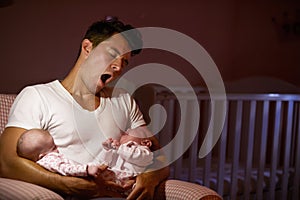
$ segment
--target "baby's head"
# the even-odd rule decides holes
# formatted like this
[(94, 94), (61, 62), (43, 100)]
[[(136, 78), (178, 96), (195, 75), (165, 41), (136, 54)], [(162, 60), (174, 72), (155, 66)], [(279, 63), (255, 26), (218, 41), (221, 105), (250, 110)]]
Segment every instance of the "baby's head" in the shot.
[(141, 145), (146, 146), (150, 148), (152, 145), (152, 143), (150, 139), (146, 137), (137, 130), (139, 129), (130, 129), (123, 133), (122, 134), (120, 140), (120, 144), (123, 144), (128, 142), (131, 141), (135, 142)]
[(20, 137), (17, 144), (17, 152), (19, 156), (29, 159), (33, 161), (37, 161), (38, 160), (46, 154), (52, 151), (57, 151), (56, 146), (52, 137), (49, 132), (44, 130), (38, 129), (32, 129), (24, 132)]

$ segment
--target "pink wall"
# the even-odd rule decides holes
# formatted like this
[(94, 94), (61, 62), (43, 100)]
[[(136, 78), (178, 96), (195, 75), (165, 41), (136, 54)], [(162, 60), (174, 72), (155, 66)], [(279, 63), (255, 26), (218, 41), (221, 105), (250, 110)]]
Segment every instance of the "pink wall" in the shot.
[[(248, 3), (232, 0), (224, 2), (216, 1), (166, 1), (154, 0), (145, 2), (136, 0), (130, 1), (119, 1), (76, 0), (72, 1), (62, 0), (45, 1), (33, 0), (14, 0), (11, 6), (0, 8), (0, 92), (12, 93), (17, 92), (26, 85), (57, 79), (62, 79), (72, 66), (77, 54), (81, 38), (89, 24), (106, 15), (115, 15), (124, 21), (138, 27), (145, 27), (150, 26), (170, 28), (188, 35), (197, 41), (207, 50), (217, 65), (224, 80), (229, 81), (251, 76), (268, 76), (275, 77), (300, 86), (300, 81), (298, 77), (300, 73), (300, 36), (281, 38), (271, 20), (272, 16), (281, 21), (284, 10), (294, 15), (296, 9), (300, 9), (300, 4), (292, 1), (277, 1), (261, 3), (254, 1)], [(187, 62), (170, 53), (153, 51), (144, 51), (144, 54), (133, 59), (132, 66), (153, 62), (166, 64), (182, 72), (193, 85), (203, 84), (201, 78)]]

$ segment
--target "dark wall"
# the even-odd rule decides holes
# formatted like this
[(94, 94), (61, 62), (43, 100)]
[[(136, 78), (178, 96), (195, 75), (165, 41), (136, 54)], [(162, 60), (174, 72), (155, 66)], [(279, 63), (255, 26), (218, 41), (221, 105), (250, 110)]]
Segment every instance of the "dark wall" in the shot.
[[(247, 3), (233, 0), (221, 2), (217, 1), (162, 1), (158, 0), (146, 1), (135, 0), (131, 1), (65, 0), (54, 0), (50, 1), (40, 0), (13, 0), (11, 5), (0, 7), (0, 93), (13, 93), (17, 92), (26, 85), (58, 79), (62, 79), (72, 67), (78, 51), (81, 39), (86, 29), (90, 24), (106, 15), (115, 15), (124, 21), (138, 27), (147, 27), (151, 26), (169, 28), (183, 33), (193, 38), (206, 49), (218, 67), (224, 81), (229, 81), (252, 76), (268, 76), (278, 78), (296, 85), (300, 87), (300, 61), (299, 57), (300, 47), (300, 35), (296, 36), (292, 33), (286, 34), (281, 31), (281, 25), (285, 23), (287, 14), (291, 24), (299, 20), (299, 14), (300, 4), (295, 1), (272, 1), (261, 3), (257, 1), (251, 1)], [(164, 63), (182, 72), (193, 85), (203, 85), (201, 78), (188, 63), (167, 52), (152, 52), (145, 51), (143, 55), (134, 58), (131, 67), (149, 62)], [(276, 18), (276, 23), (272, 22), (272, 18)]]

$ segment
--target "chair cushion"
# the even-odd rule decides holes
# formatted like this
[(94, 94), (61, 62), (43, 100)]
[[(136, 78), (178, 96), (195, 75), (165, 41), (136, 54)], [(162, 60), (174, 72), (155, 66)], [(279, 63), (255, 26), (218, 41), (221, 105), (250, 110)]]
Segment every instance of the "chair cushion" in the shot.
[(54, 192), (40, 186), (25, 182), (11, 179), (4, 178), (0, 178), (0, 199), (3, 200), (55, 200), (64, 200), (61, 196)]

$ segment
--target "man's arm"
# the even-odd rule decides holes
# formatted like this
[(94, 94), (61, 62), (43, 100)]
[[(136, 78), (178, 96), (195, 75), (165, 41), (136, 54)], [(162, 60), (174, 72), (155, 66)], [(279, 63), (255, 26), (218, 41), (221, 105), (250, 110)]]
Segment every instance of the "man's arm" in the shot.
[(19, 157), (16, 151), (17, 143), (20, 136), (26, 129), (16, 128), (11, 127), (5, 129), (0, 138), (0, 176), (3, 177), (20, 180), (28, 182), (42, 186), (61, 194), (87, 197), (110, 196), (120, 196), (120, 193), (107, 190), (109, 187), (113, 187), (117, 190), (122, 192), (122, 188), (113, 183), (109, 182), (105, 182), (98, 179), (94, 181), (82, 178), (62, 176), (48, 171), (37, 164), (29, 160)]

